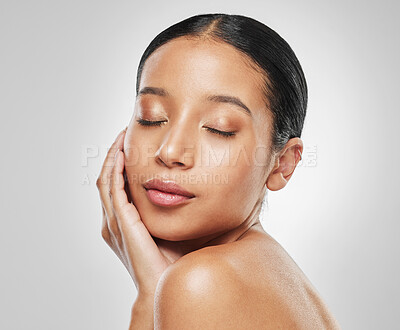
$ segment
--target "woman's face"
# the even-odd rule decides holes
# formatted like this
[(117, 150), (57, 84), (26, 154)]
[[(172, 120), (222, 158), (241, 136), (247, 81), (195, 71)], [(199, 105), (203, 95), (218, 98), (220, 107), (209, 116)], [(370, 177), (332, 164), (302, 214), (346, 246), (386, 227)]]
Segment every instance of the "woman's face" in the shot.
[[(272, 119), (263, 99), (262, 87), (262, 75), (250, 66), (244, 55), (228, 44), (207, 40), (191, 40), (181, 37), (168, 42), (156, 50), (146, 61), (142, 73), (139, 92), (136, 102), (133, 116), (129, 124), (124, 143), (126, 172), (129, 182), (129, 188), (133, 202), (150, 234), (159, 238), (174, 241), (188, 240), (226, 232), (242, 224), (249, 216), (257, 203), (264, 195), (270, 160), (270, 150)], [(160, 206), (149, 199), (143, 184), (151, 178), (173, 181), (196, 196), (179, 205), (171, 206)], [(162, 122), (148, 127), (144, 121)]]

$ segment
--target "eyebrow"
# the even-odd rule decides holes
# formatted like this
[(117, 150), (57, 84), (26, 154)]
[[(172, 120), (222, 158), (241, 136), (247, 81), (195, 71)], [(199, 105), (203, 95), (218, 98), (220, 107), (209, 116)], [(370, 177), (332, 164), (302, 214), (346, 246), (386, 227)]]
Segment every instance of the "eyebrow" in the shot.
[(248, 115), (252, 116), (252, 114), (249, 108), (238, 98), (233, 96), (223, 95), (209, 95), (208, 97), (207, 95), (207, 100), (215, 102), (228, 103), (238, 106), (241, 109), (245, 111)]
[[(218, 103), (227, 103), (235, 105), (245, 112), (247, 114), (251, 116), (252, 116), (252, 114), (250, 110), (238, 97), (226, 95), (207, 95), (206, 100)], [(139, 91), (138, 96), (143, 95), (149, 95), (147, 94), (167, 97), (171, 95), (163, 88), (152, 87), (145, 87)]]
[(161, 96), (170, 96), (170, 95), (166, 90), (162, 88), (152, 87), (144, 87), (144, 88), (140, 90), (137, 96), (149, 94)]

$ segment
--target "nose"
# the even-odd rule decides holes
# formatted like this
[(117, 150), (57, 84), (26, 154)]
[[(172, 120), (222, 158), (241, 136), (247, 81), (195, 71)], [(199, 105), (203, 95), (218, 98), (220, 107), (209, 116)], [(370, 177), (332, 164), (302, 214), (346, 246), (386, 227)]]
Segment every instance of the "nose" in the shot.
[(170, 128), (166, 134), (163, 141), (160, 146), (155, 155), (156, 162), (160, 164), (169, 168), (173, 168), (176, 167), (182, 169), (188, 169), (194, 167), (194, 158), (195, 146), (193, 138), (188, 131), (189, 127), (183, 127), (186, 125), (181, 125), (182, 122)]

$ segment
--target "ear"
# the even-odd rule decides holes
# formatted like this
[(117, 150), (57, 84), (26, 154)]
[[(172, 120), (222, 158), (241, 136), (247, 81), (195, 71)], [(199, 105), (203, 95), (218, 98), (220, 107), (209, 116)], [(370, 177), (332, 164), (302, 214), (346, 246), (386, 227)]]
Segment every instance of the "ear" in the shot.
[(291, 177), (298, 163), (301, 159), (301, 154), (303, 151), (303, 144), (301, 139), (296, 137), (289, 140), (283, 149), (277, 154), (275, 162), (273, 167), (267, 179), (266, 184), (268, 189), (272, 191), (276, 191), (284, 188)]

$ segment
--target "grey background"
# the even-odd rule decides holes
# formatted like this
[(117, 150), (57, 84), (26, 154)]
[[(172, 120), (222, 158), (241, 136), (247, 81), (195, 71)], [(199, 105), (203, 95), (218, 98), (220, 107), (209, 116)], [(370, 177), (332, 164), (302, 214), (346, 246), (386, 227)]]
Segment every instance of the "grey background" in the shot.
[[(106, 152), (118, 132), (128, 124), (133, 108), (136, 70), (142, 52), (156, 34), (176, 22), (198, 13), (221, 12), (251, 16), (270, 26), (289, 42), (299, 58), (307, 77), (309, 89), (309, 109), (302, 137), (307, 153), (286, 188), (269, 194), (268, 206), (263, 214), (263, 225), (286, 249), (316, 287), (344, 329), (392, 329), (399, 326), (399, 282), (399, 160), (397, 127), (399, 123), (399, 5), (392, 1), (240, 1), (154, 2), (69, 0), (65, 1), (2, 1), (0, 5), (1, 168), (1, 271), (0, 275), (1, 329), (128, 329), (130, 309), (136, 294), (134, 285), (122, 264), (101, 238), (101, 209), (95, 182)], [(91, 149), (91, 156), (86, 165), (83, 151)]]

